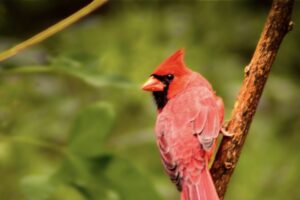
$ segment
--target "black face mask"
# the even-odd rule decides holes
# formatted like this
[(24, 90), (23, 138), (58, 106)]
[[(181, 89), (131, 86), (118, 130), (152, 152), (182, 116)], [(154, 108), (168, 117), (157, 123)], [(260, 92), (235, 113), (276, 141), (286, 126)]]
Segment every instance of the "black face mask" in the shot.
[(158, 109), (161, 109), (165, 106), (168, 101), (168, 100), (167, 96), (170, 82), (173, 80), (174, 76), (172, 74), (164, 75), (164, 76), (153, 74), (152, 76), (160, 81), (165, 84), (164, 90), (162, 91), (157, 91), (153, 92), (153, 96)]

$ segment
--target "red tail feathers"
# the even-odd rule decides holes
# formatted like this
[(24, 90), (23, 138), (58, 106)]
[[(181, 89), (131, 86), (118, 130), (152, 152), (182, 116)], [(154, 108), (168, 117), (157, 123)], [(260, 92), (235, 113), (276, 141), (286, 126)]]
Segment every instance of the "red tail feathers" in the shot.
[(182, 187), (181, 200), (219, 200), (218, 194), (217, 193), (212, 179), (210, 173), (208, 169), (207, 168), (202, 172), (199, 183), (193, 184), (189, 184), (183, 183)]

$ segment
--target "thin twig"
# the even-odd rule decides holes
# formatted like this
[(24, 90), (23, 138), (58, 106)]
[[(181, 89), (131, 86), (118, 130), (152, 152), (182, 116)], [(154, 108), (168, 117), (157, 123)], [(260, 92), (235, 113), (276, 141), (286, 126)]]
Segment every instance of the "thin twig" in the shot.
[(89, 4), (70, 16), (64, 19), (43, 31), (39, 33), (19, 44), (1, 53), (0, 54), (0, 61), (6, 60), (7, 59), (15, 55), (21, 51), (48, 38), (66, 28), (93, 11), (104, 4), (107, 0), (94, 0)]
[(226, 129), (229, 133), (233, 133), (234, 137), (224, 137), (221, 143), (214, 162), (211, 169), (211, 173), (215, 183), (220, 199), (223, 199), (229, 182), (237, 163), (245, 140), (252, 120), (254, 115), (265, 84), (267, 80), (271, 67), (274, 61), (281, 43), (286, 33), (292, 29), (292, 25), (291, 18), (294, 0), (274, 0), (271, 7), (269, 14), (255, 51), (250, 63), (245, 69), (245, 77), (232, 113), (231, 118)]

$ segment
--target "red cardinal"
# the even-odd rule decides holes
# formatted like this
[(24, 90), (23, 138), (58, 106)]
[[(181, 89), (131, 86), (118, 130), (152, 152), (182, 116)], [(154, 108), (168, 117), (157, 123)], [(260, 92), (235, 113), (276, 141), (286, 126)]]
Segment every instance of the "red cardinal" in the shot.
[(183, 50), (179, 50), (157, 67), (150, 77), (142, 87), (143, 90), (152, 92), (157, 106), (158, 112), (155, 131), (156, 131), (157, 142), (163, 164), (167, 173), (172, 181), (181, 193), (181, 200), (219, 200), (218, 196), (208, 168), (208, 163), (215, 147), (216, 139), (221, 129), (224, 115), (224, 105), (222, 99), (216, 96), (210, 84), (204, 77), (188, 68), (186, 66), (183, 61), (184, 54)]

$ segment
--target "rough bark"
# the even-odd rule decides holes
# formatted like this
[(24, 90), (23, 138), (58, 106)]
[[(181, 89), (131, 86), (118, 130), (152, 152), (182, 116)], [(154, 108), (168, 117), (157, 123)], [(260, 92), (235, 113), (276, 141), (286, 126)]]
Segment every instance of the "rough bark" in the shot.
[(223, 199), (229, 182), (237, 163), (251, 123), (270, 71), (272, 65), (274, 61), (280, 45), (286, 33), (292, 29), (292, 24), (291, 17), (294, 1), (295, 0), (274, 0), (271, 7), (268, 17), (253, 56), (250, 62), (250, 64), (245, 67), (245, 77), (235, 104), (228, 124), (226, 128), (228, 132), (235, 135), (232, 137), (223, 137), (214, 162), (211, 169), (211, 173), (215, 183), (217, 191), (221, 199)]

